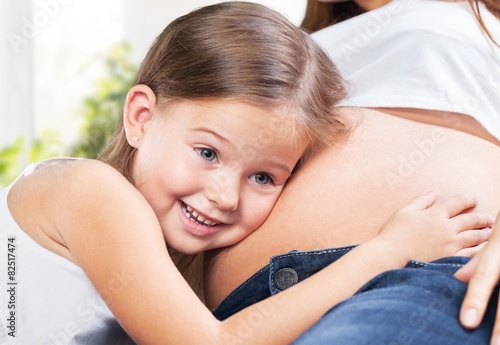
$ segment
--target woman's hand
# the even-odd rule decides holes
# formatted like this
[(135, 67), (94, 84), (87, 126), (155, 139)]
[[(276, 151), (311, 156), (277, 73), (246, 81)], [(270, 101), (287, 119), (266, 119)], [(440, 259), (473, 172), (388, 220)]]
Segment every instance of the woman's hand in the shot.
[(477, 206), (477, 201), (470, 196), (460, 195), (438, 200), (436, 194), (432, 192), (416, 198), (407, 205), (395, 212), (391, 218), (385, 223), (378, 237), (382, 237), (390, 241), (392, 246), (391, 250), (398, 250), (405, 260), (414, 259), (424, 261), (431, 261), (442, 257), (455, 255), (474, 256), (488, 239), (491, 232), (490, 228), (493, 223), (490, 216), (475, 212), (461, 213)]
[[(473, 329), (479, 326), (484, 316), (489, 301), (493, 291), (500, 279), (500, 215), (499, 213), (493, 231), (488, 243), (481, 251), (481, 252), (455, 274), (456, 278), (468, 284), (468, 289), (464, 300), (462, 304), (460, 315), (460, 321), (465, 328)], [(500, 308), (497, 315), (492, 337), (491, 344), (497, 344), (500, 340)]]

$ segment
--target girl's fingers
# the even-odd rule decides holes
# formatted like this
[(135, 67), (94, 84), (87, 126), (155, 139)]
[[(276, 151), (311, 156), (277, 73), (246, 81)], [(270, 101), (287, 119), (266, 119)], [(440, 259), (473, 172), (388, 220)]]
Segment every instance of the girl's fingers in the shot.
[(424, 210), (432, 206), (435, 202), (437, 198), (437, 194), (436, 193), (431, 191), (423, 195), (414, 198), (405, 206), (400, 209), (403, 210)]
[[(467, 246), (463, 246), (462, 245), (463, 249), (458, 250), (455, 255), (458, 256), (470, 257), (472, 258), (476, 257), (481, 250), (485, 246), (487, 242), (483, 242), (477, 245), (473, 245), (468, 247)], [(472, 270), (469, 275), (467, 281), (461, 279), (456, 276), (456, 278), (465, 282), (467, 282), (471, 275), (472, 275)], [(466, 272), (463, 273), (464, 277), (465, 277)]]
[(477, 201), (474, 197), (466, 195), (458, 195), (446, 198), (440, 201), (439, 200), (440, 205), (444, 208), (450, 218), (456, 216), (465, 210), (475, 207), (477, 205)]
[(483, 244), (487, 242), (491, 234), (491, 230), (488, 228), (485, 229), (464, 231), (458, 235), (457, 240), (458, 238), (458, 244), (462, 248), (466, 248), (476, 246)]
[[(475, 213), (470, 213), (460, 214), (452, 218), (456, 223), (456, 227), (459, 233), (463, 231), (478, 229), (485, 229), (489, 228), (493, 226), (493, 220), (490, 215), (478, 213), (474, 212)], [(488, 232), (491, 233), (491, 231)]]

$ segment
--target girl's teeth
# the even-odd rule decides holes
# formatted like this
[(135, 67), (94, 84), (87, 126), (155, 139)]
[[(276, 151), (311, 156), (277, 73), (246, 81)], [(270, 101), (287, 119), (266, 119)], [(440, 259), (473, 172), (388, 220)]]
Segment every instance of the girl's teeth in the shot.
[(184, 207), (186, 211), (185, 212), (186, 217), (187, 217), (194, 221), (207, 226), (213, 226), (219, 224), (218, 222), (207, 220), (201, 215), (193, 209), (193, 208), (186, 204), (183, 204), (183, 208)]

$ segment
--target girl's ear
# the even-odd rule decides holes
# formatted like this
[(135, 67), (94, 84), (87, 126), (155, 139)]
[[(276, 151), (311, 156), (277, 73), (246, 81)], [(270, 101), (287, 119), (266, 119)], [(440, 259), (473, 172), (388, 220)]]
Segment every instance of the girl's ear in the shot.
[(150, 121), (152, 120), (156, 102), (156, 97), (153, 91), (147, 85), (134, 85), (129, 91), (127, 95), (124, 107), (123, 116), (124, 126), (128, 143), (133, 147), (137, 147), (141, 139), (142, 139)]

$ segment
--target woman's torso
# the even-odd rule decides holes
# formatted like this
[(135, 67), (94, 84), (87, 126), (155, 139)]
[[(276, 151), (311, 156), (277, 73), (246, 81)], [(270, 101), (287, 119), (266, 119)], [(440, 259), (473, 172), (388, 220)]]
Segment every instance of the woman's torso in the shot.
[[(433, 189), (443, 196), (466, 192), (479, 198), (479, 209), (494, 215), (500, 206), (500, 148), (494, 145), (500, 136), (500, 48), (489, 39), (478, 23), (467, 2), (451, 2), (428, 0), (400, 0), (315, 33), (313, 37), (329, 54), (347, 80), (350, 93), (343, 105), (358, 107), (358, 112), (350, 108), (348, 116), (354, 121), (362, 120), (349, 142), (342, 146), (324, 149), (296, 174), (283, 193), (268, 220), (249, 237), (231, 248), (211, 254), (207, 259), (206, 294), (208, 306), (214, 307), (233, 289), (268, 262), (271, 256), (297, 249), (318, 249), (360, 243), (376, 235), (385, 220), (397, 209), (418, 195)], [(500, 42), (500, 22), (480, 4), (481, 16), (494, 38)]]
[(500, 148), (482, 139), (452, 129), (411, 121), (372, 110), (345, 108), (345, 114), (358, 124), (350, 140), (343, 145), (323, 149), (296, 173), (285, 189), (268, 219), (258, 230), (237, 245), (209, 256), (206, 274), (206, 296), (209, 307), (214, 307), (230, 292), (268, 262), (271, 256), (295, 250), (319, 249), (360, 243), (375, 236), (383, 224), (394, 211), (405, 204), (412, 198), (431, 190), (437, 191), (441, 197), (462, 193), (474, 195), (479, 201), (478, 209), (495, 215), (500, 206)]

